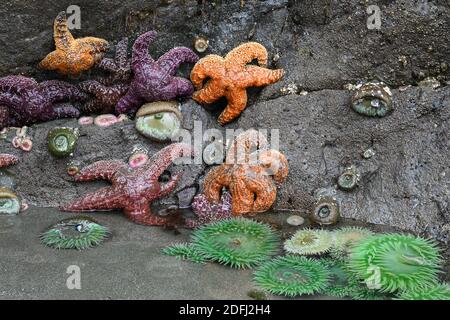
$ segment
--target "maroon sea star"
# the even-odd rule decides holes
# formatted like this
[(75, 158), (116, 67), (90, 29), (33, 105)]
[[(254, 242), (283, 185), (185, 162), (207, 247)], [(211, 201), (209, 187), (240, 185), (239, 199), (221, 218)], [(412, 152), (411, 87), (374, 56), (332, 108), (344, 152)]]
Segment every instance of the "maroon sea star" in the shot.
[(88, 80), (79, 84), (79, 88), (85, 92), (93, 95), (95, 97), (88, 101), (83, 107), (83, 112), (88, 113), (109, 113), (114, 112), (116, 107), (117, 103), (121, 98), (128, 90), (128, 85), (124, 83), (119, 83), (108, 86), (102, 84), (94, 80)]
[(70, 104), (65, 103), (61, 104), (56, 103), (69, 100), (81, 101), (87, 98), (87, 95), (74, 86), (65, 82), (53, 80), (41, 82), (39, 85), (34, 79), (22, 76), (7, 76), (0, 79), (0, 129), (9, 126), (22, 126), (32, 124), (41, 121), (47, 121), (62, 118), (79, 117), (79, 110)]
[(116, 47), (115, 58), (103, 58), (97, 67), (110, 73), (108, 77), (99, 80), (102, 84), (106, 85), (110, 85), (114, 83), (121, 82), (128, 83), (131, 77), (131, 62), (128, 58), (128, 38), (124, 38), (117, 43)]
[(0, 168), (6, 167), (18, 163), (19, 159), (17, 156), (8, 154), (0, 154)]
[(81, 170), (79, 174), (75, 176), (75, 181), (88, 181), (100, 179), (104, 179), (110, 181), (113, 185), (88, 194), (81, 198), (77, 199), (62, 207), (61, 210), (79, 212), (106, 210), (119, 209), (123, 209), (126, 216), (131, 220), (137, 223), (147, 225), (163, 225), (166, 220), (151, 213), (150, 206), (151, 202), (173, 191), (182, 174), (178, 173), (172, 176), (170, 181), (164, 184), (158, 183), (158, 178), (169, 165), (177, 158), (189, 156), (192, 154), (192, 149), (189, 145), (181, 143), (175, 143), (164, 148), (155, 154), (146, 164), (135, 169), (129, 168), (126, 163), (119, 160), (99, 161), (92, 164)]
[(155, 61), (151, 57), (148, 52), (148, 46), (156, 37), (156, 31), (150, 31), (138, 37), (133, 46), (132, 59), (131, 67), (133, 72), (133, 77), (128, 92), (118, 103), (116, 109), (116, 113), (130, 113), (134, 112), (145, 102), (150, 102), (164, 100), (170, 100), (177, 97), (188, 96), (192, 94), (194, 90), (193, 86), (189, 80), (175, 76), (177, 70), (180, 64), (187, 62), (194, 63), (198, 61), (198, 57), (191, 49), (184, 47), (177, 47), (172, 49)]
[(209, 223), (226, 219), (230, 219), (232, 216), (232, 203), (231, 195), (228, 191), (224, 190), (222, 193), (221, 199), (219, 203), (214, 203), (210, 202), (204, 194), (199, 194), (194, 197), (192, 204), (192, 209), (196, 216), (196, 219), (190, 219), (186, 221), (186, 228), (196, 228)]

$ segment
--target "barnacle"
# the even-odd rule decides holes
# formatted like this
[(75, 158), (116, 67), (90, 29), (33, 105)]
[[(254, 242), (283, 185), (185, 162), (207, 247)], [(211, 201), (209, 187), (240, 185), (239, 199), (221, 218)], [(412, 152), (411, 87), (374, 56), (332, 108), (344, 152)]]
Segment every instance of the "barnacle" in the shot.
[(324, 230), (302, 229), (294, 234), (290, 239), (286, 240), (284, 244), (284, 248), (287, 252), (292, 253), (304, 255), (313, 255), (322, 254), (328, 252), (332, 246), (333, 242), (333, 237), (331, 232)]
[(409, 291), (416, 291), (437, 283), (437, 276), (439, 269), (441, 259), (437, 245), (433, 241), (413, 236), (397, 234), (385, 234), (382, 235), (370, 237), (356, 244), (351, 250), (349, 258), (349, 267), (354, 272), (370, 286), (384, 292), (394, 292), (398, 290)]
[(278, 238), (269, 226), (258, 222), (242, 218), (234, 218), (227, 220), (222, 220), (202, 227), (194, 231), (192, 239), (193, 247), (208, 259), (236, 268), (250, 268), (261, 263), (277, 252), (279, 242)]
[(57, 157), (63, 157), (68, 156), (72, 154), (75, 148), (78, 137), (78, 133), (77, 129), (61, 127), (62, 128), (55, 128), (49, 131), (47, 138), (48, 148), (49, 152), (53, 155)]
[(46, 230), (40, 237), (43, 244), (50, 247), (58, 249), (74, 249), (81, 250), (97, 246), (99, 244), (105, 240), (110, 234), (109, 230), (91, 218), (83, 216), (76, 216), (60, 221)]
[(263, 289), (273, 294), (291, 297), (306, 294), (312, 294), (323, 291), (327, 287), (330, 276), (330, 274), (326, 267), (322, 265), (319, 261), (306, 257), (289, 255), (287, 256), (278, 257), (263, 264), (254, 273), (254, 280), (257, 285)]
[(190, 244), (183, 243), (181, 244), (175, 244), (165, 248), (161, 251), (166, 255), (173, 256), (177, 258), (177, 259), (188, 260), (197, 263), (205, 263), (205, 257), (200, 253)]

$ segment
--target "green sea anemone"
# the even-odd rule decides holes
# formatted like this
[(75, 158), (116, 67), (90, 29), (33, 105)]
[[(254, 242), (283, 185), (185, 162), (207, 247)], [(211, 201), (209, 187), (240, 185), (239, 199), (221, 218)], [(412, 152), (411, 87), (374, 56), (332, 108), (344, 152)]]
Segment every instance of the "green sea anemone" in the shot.
[(175, 244), (165, 248), (162, 250), (163, 254), (176, 257), (178, 259), (186, 260), (197, 263), (205, 263), (205, 257), (200, 254), (197, 250), (195, 250), (191, 244), (187, 244), (183, 243), (184, 244)]
[(78, 133), (77, 129), (67, 128), (64, 127), (54, 128), (54, 129), (50, 130), (47, 136), (48, 149), (51, 154), (57, 157), (64, 157), (68, 156), (72, 154), (75, 148), (78, 137)]
[(382, 234), (384, 235), (373, 236), (359, 242), (352, 248), (349, 258), (349, 264), (350, 270), (356, 273), (359, 278), (364, 280), (369, 288), (374, 289), (378, 289), (383, 292), (394, 292), (398, 290), (405, 291), (417, 291), (437, 283), (437, 276), (439, 269), (441, 259), (437, 245), (433, 241), (407, 235), (395, 234)]
[(313, 222), (320, 225), (331, 225), (337, 223), (340, 217), (340, 213), (339, 206), (336, 200), (332, 197), (324, 196), (319, 198), (315, 205), (313, 210), (311, 213), (310, 217)]
[(329, 258), (319, 259), (319, 262), (326, 267), (330, 274), (330, 278), (329, 282), (327, 286), (322, 293), (326, 295), (340, 298), (347, 297), (351, 297), (353, 292), (357, 286), (354, 277), (348, 270), (346, 264), (341, 261)]
[(0, 215), (15, 215), (19, 213), (21, 208), (21, 202), (17, 195), (11, 190), (8, 188), (4, 187), (0, 187)]
[(337, 182), (340, 189), (347, 191), (353, 190), (357, 185), (359, 181), (360, 175), (356, 167), (352, 165), (348, 168), (344, 170), (344, 171), (339, 177)]
[(450, 300), (450, 284), (445, 283), (443, 284), (439, 284), (422, 289), (418, 291), (407, 291), (402, 293), (398, 295), (398, 299), (403, 300)]
[(279, 241), (273, 230), (267, 225), (254, 221), (242, 218), (231, 218), (233, 219), (223, 220), (210, 224), (204, 226), (194, 231), (192, 238), (193, 248), (208, 259), (214, 261), (236, 268), (250, 268), (257, 265), (266, 260), (278, 251)]
[(292, 253), (304, 255), (316, 255), (325, 253), (329, 251), (333, 244), (333, 237), (331, 232), (324, 230), (302, 229), (294, 234), (290, 239), (286, 240), (284, 244), (284, 248), (287, 252)]
[(40, 237), (43, 244), (50, 247), (58, 249), (74, 249), (81, 250), (97, 246), (108, 237), (110, 233), (108, 229), (89, 217), (78, 216), (62, 220), (49, 228)]
[(344, 227), (334, 231), (334, 242), (333, 246), (330, 250), (330, 256), (335, 259), (342, 260), (346, 260), (351, 249), (354, 245), (362, 240), (374, 235), (372, 231), (364, 228), (358, 227)]
[(328, 286), (328, 282), (330, 277), (330, 273), (325, 266), (318, 261), (307, 257), (288, 255), (289, 256), (278, 257), (264, 264), (257, 269), (254, 274), (254, 280), (256, 284), (263, 289), (273, 294), (291, 297), (306, 294), (312, 294), (323, 291)]

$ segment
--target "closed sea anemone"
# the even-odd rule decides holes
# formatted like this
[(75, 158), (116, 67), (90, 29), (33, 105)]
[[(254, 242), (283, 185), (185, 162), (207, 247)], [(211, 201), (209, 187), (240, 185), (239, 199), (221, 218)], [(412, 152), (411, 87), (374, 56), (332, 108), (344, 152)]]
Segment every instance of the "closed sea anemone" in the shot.
[(80, 216), (76, 216), (61, 221), (48, 228), (40, 237), (43, 244), (56, 249), (73, 249), (82, 250), (97, 246), (107, 238), (110, 233), (108, 229), (89, 217)]
[(357, 112), (364, 115), (369, 116), (376, 117), (374, 116), (382, 117), (389, 113), (392, 109), (392, 94), (389, 88), (384, 83), (376, 81), (372, 81), (357, 86), (354, 94), (351, 99), (352, 108)]
[(351, 271), (355, 273), (360, 279), (364, 280), (369, 287), (373, 287), (383, 292), (394, 292), (398, 290), (405, 291), (418, 291), (437, 283), (437, 275), (440, 271), (440, 267), (441, 259), (438, 248), (435, 242), (418, 237), (408, 235), (396, 234), (385, 234), (371, 237), (370, 237), (356, 244), (351, 250), (349, 258), (349, 266)]
[(295, 254), (306, 255), (316, 255), (323, 254), (329, 251), (333, 244), (333, 236), (331, 232), (325, 230), (313, 229), (301, 229), (294, 234), (290, 239), (286, 240), (284, 244), (284, 248), (287, 252)]
[(181, 112), (178, 109), (178, 102), (174, 101), (161, 101), (159, 102), (146, 103), (140, 108), (136, 114), (136, 128), (139, 133), (148, 138), (155, 141), (162, 142), (171, 140), (178, 132), (181, 126), (182, 116)]
[(325, 197), (320, 197), (316, 203), (310, 216), (312, 221), (317, 224), (322, 225), (331, 225), (337, 223), (340, 217), (340, 212), (339, 207), (337, 202), (334, 198), (327, 196), (323, 196)]
[(8, 188), (4, 187), (0, 187), (0, 215), (14, 215), (19, 213), (21, 209), (21, 202), (19, 198), (13, 191)]
[(263, 262), (278, 251), (279, 241), (277, 236), (269, 226), (258, 222), (242, 218), (234, 218), (227, 220), (223, 220), (206, 225), (194, 231), (192, 238), (192, 243), (194, 248), (209, 260), (216, 261), (222, 264), (230, 266), (234, 268), (251, 268)]
[(359, 181), (360, 177), (360, 175), (358, 171), (355, 166), (352, 166), (348, 168), (344, 170), (344, 171), (339, 177), (337, 182), (340, 189), (347, 191), (353, 190), (357, 185)]
[(432, 286), (416, 291), (409, 291), (403, 292), (398, 295), (398, 299), (403, 300), (450, 300), (450, 284), (445, 283), (443, 284), (439, 284)]
[(183, 244), (175, 244), (165, 248), (162, 250), (163, 254), (176, 257), (178, 259), (186, 260), (197, 263), (204, 263), (206, 259), (203, 255), (198, 252), (191, 244), (181, 243)]
[(78, 130), (72, 128), (61, 127), (50, 130), (47, 136), (47, 143), (49, 152), (53, 155), (57, 157), (65, 157), (71, 155), (75, 149), (78, 138)]
[(254, 281), (257, 286), (275, 295), (281, 295), (289, 297), (293, 297), (306, 294), (310, 295), (316, 293), (324, 291), (328, 285), (330, 274), (326, 267), (317, 260), (301, 256), (295, 256), (289, 255), (276, 258), (260, 266), (254, 273)]

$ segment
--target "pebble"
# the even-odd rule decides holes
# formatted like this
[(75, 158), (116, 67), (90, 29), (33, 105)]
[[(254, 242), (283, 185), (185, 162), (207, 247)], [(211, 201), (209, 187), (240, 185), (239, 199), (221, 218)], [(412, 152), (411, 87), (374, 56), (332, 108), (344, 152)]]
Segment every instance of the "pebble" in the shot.
[(288, 217), (286, 221), (289, 225), (295, 226), (299, 226), (303, 224), (305, 221), (306, 220), (302, 217), (297, 215), (292, 215)]

